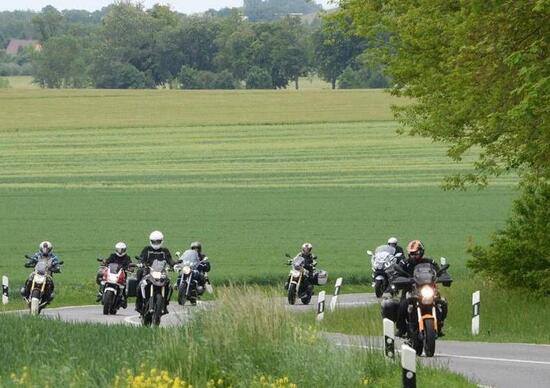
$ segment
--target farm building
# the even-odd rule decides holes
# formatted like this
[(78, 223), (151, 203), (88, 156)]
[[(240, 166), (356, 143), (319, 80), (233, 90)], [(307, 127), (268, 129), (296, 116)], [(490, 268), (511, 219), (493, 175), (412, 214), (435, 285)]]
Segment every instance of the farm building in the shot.
[(6, 49), (6, 53), (9, 55), (16, 55), (20, 49), (31, 46), (32, 47), (36, 50), (40, 50), (41, 48), (40, 42), (36, 40), (26, 39), (11, 39), (8, 44), (7, 48)]

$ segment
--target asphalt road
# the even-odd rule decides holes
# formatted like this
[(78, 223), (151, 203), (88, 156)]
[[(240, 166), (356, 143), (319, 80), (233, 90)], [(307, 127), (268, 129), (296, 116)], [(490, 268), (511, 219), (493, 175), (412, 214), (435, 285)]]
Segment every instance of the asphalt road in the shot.
[[(437, 341), (436, 354), (433, 358), (420, 357), (422, 363), (444, 367), (464, 375), (479, 385), (502, 388), (515, 387), (550, 388), (550, 345), (511, 344), (447, 341)], [(125, 310), (120, 310), (116, 316), (104, 316), (100, 305), (56, 308), (48, 308), (42, 313), (46, 316), (72, 322), (93, 322), (107, 324), (117, 324), (140, 325), (139, 317), (131, 305)], [(172, 302), (169, 307), (170, 314), (163, 316), (161, 326), (168, 327), (183, 324), (197, 308), (206, 308), (214, 304), (210, 302), (199, 302), (199, 306), (188, 306), (182, 307)], [(377, 337), (364, 337), (327, 333), (326, 335), (337, 344), (341, 346), (382, 349), (384, 339)], [(378, 302), (373, 294), (342, 294), (337, 305), (341, 308), (363, 306)], [(315, 296), (311, 304), (306, 306), (299, 304), (286, 307), (295, 312), (315, 310), (316, 300)], [(330, 295), (325, 306), (329, 309)], [(402, 343), (399, 339), (397, 343), (398, 348)], [(281, 303), (286, 304), (285, 300), (281, 297)]]

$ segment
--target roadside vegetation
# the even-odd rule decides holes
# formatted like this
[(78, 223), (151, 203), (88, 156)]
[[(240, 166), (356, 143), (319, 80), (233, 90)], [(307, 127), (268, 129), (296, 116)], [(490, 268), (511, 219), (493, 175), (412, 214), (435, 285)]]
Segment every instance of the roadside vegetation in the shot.
[[(321, 337), (313, 326), (300, 323), (295, 316), (259, 288), (235, 288), (221, 290), (217, 307), (200, 312), (189, 324), (177, 328), (159, 329), (84, 324), (74, 324), (69, 331), (65, 322), (12, 315), (0, 315), (2, 330), (0, 334), (3, 350), (0, 356), (0, 375), (3, 387), (59, 385), (86, 387), (130, 387), (148, 380), (157, 386), (157, 378), (172, 381), (171, 386), (185, 387), (184, 382), (199, 387), (259, 387), (272, 385), (286, 387), (324, 386), (353, 387), (361, 386), (392, 387), (400, 384), (401, 370), (397, 362), (389, 362), (379, 353), (337, 347)], [(435, 369), (421, 367), (418, 372), (418, 383), (427, 387), (474, 387), (458, 375)]]

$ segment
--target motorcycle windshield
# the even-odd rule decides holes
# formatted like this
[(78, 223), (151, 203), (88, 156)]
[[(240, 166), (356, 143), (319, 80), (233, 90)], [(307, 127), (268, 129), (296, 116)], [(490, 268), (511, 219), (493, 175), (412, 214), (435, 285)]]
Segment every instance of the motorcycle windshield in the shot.
[(390, 255), (395, 255), (395, 248), (388, 245), (382, 245), (378, 247), (377, 247), (375, 251), (375, 255), (379, 253), (385, 252)]
[(396, 262), (395, 253), (395, 249), (387, 245), (383, 245), (378, 247), (375, 251), (374, 256), (372, 260), (373, 266), (376, 269), (382, 269), (387, 268)]
[(167, 262), (165, 261), (154, 260), (154, 261), (150, 267), (151, 271), (154, 272), (161, 272), (161, 273), (166, 271)]
[(413, 275), (415, 281), (418, 285), (431, 284), (435, 283), (437, 274), (435, 269), (433, 265), (429, 263), (423, 263), (417, 265), (414, 270)]
[(194, 250), (187, 250), (182, 254), (181, 258), (181, 262), (182, 266), (187, 266), (191, 268), (192, 269), (196, 269), (200, 261), (198, 253)]
[(115, 274), (119, 272), (121, 265), (117, 263), (110, 263), (108, 267), (110, 273)]
[(35, 272), (41, 275), (45, 275), (48, 269), (48, 260), (40, 260), (35, 266)]
[(305, 259), (301, 256), (297, 255), (293, 260), (292, 265), (294, 269), (298, 270), (302, 269), (305, 263)]

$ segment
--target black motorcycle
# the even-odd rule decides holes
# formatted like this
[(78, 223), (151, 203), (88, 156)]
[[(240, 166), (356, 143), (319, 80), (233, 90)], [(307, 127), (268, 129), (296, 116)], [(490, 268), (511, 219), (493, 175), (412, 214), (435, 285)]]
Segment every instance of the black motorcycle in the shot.
[(180, 258), (180, 262), (174, 266), (174, 270), (179, 273), (175, 287), (178, 291), (178, 303), (183, 306), (188, 300), (192, 305), (196, 305), (197, 301), (204, 292), (204, 285), (205, 281), (204, 276), (198, 269), (200, 262), (199, 254), (194, 250), (189, 249), (185, 251)]
[(29, 278), (32, 278), (28, 295), (25, 299), (28, 305), (31, 315), (39, 315), (43, 308), (45, 308), (53, 299), (52, 295), (54, 288), (53, 277), (53, 273), (59, 273), (63, 261), (55, 263), (49, 258), (40, 259), (35, 263), (30, 256), (26, 255), (27, 261), (24, 266), (27, 268), (34, 268), (33, 272)]
[(448, 288), (451, 284), (452, 280), (447, 271), (449, 265), (445, 264), (438, 271), (434, 264), (428, 262), (417, 264), (414, 269), (412, 277), (398, 265), (394, 266), (399, 276), (391, 282), (399, 289), (410, 289), (406, 293), (406, 297), (408, 306), (406, 319), (409, 342), (410, 346), (415, 349), (416, 353), (420, 356), (424, 350), (427, 357), (431, 357), (435, 354), (436, 340), (439, 334), (440, 324), (438, 320), (442, 316), (441, 305), (437, 302), (441, 300), (436, 284), (442, 284)]
[(143, 278), (138, 286), (137, 292), (141, 292), (143, 299), (143, 306), (141, 314), (141, 320), (144, 326), (156, 325), (160, 325), (162, 315), (164, 315), (166, 301), (170, 299), (172, 291), (170, 285), (170, 280), (167, 273), (170, 265), (165, 261), (154, 260), (152, 264), (146, 268), (146, 274)]

